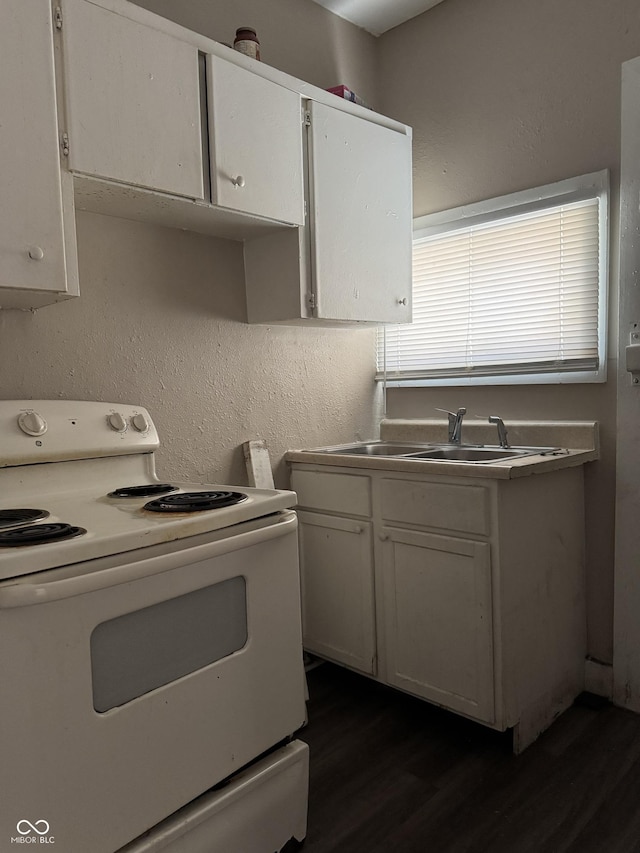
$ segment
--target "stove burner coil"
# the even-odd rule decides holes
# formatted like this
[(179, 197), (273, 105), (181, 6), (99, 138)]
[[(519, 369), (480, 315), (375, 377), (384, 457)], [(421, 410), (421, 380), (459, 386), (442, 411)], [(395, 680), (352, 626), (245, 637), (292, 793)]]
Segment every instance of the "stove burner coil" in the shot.
[(144, 509), (155, 512), (166, 512), (181, 513), (202, 511), (221, 508), (234, 505), (247, 500), (248, 496), (242, 493), (227, 491), (203, 491), (197, 492), (172, 494), (152, 501), (145, 504)]
[(0, 529), (4, 528), (8, 528), (47, 518), (50, 514), (46, 510), (23, 508), (12, 508), (8, 509), (0, 510)]
[(87, 531), (83, 528), (74, 526), (64, 523), (51, 523), (49, 524), (35, 524), (4, 531), (0, 531), (0, 547), (13, 547), (43, 544), (62, 541), (84, 535)]
[(178, 490), (177, 487), (170, 484), (148, 484), (146, 485), (132, 486), (119, 488), (107, 494), (107, 496), (112, 498), (141, 497), (146, 497)]

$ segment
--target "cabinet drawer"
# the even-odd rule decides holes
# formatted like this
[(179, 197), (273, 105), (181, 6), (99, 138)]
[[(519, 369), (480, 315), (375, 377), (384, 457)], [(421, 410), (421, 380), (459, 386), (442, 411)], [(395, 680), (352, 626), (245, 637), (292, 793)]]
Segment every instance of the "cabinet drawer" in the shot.
[(381, 483), (382, 516), (385, 521), (413, 524), (479, 535), (488, 535), (490, 531), (489, 494), (485, 486), (459, 485), (428, 482), (384, 479)]
[(308, 508), (349, 515), (371, 516), (371, 490), (369, 476), (310, 471), (301, 471), (293, 469), (291, 479), (291, 487), (297, 493), (299, 505)]

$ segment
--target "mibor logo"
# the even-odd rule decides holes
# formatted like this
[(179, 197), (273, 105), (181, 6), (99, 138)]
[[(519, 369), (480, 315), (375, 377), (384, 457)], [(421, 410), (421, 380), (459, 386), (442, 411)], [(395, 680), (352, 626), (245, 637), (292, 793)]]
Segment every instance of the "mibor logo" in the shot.
[(19, 821), (16, 827), (17, 831), (22, 835), (25, 835), (31, 832), (35, 832), (39, 835), (46, 835), (49, 831), (49, 823), (45, 820), (40, 820), (33, 824), (29, 821), (24, 819)]
[(17, 836), (11, 838), (11, 844), (51, 844), (55, 843), (54, 837), (49, 835), (50, 825), (47, 820), (41, 819), (32, 822), (26, 819), (20, 819), (16, 825)]

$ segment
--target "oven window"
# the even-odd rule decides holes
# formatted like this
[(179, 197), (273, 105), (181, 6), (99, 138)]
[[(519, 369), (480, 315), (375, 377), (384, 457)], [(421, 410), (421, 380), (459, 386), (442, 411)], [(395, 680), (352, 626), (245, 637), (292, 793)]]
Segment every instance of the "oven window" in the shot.
[(241, 649), (247, 641), (246, 583), (243, 577), (236, 577), (104, 622), (95, 628), (90, 639), (94, 708), (99, 712), (105, 712), (221, 659)]

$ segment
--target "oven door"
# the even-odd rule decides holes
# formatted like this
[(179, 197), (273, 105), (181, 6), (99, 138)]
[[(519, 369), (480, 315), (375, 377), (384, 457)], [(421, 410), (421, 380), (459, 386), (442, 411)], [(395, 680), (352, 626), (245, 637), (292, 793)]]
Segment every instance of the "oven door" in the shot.
[(187, 540), (27, 576), (0, 584), (0, 680), (3, 692), (2, 725), (0, 729), (0, 850), (14, 843), (40, 843), (49, 838), (65, 853), (111, 853), (293, 733), (304, 723), (305, 714), (295, 513), (287, 512)]

